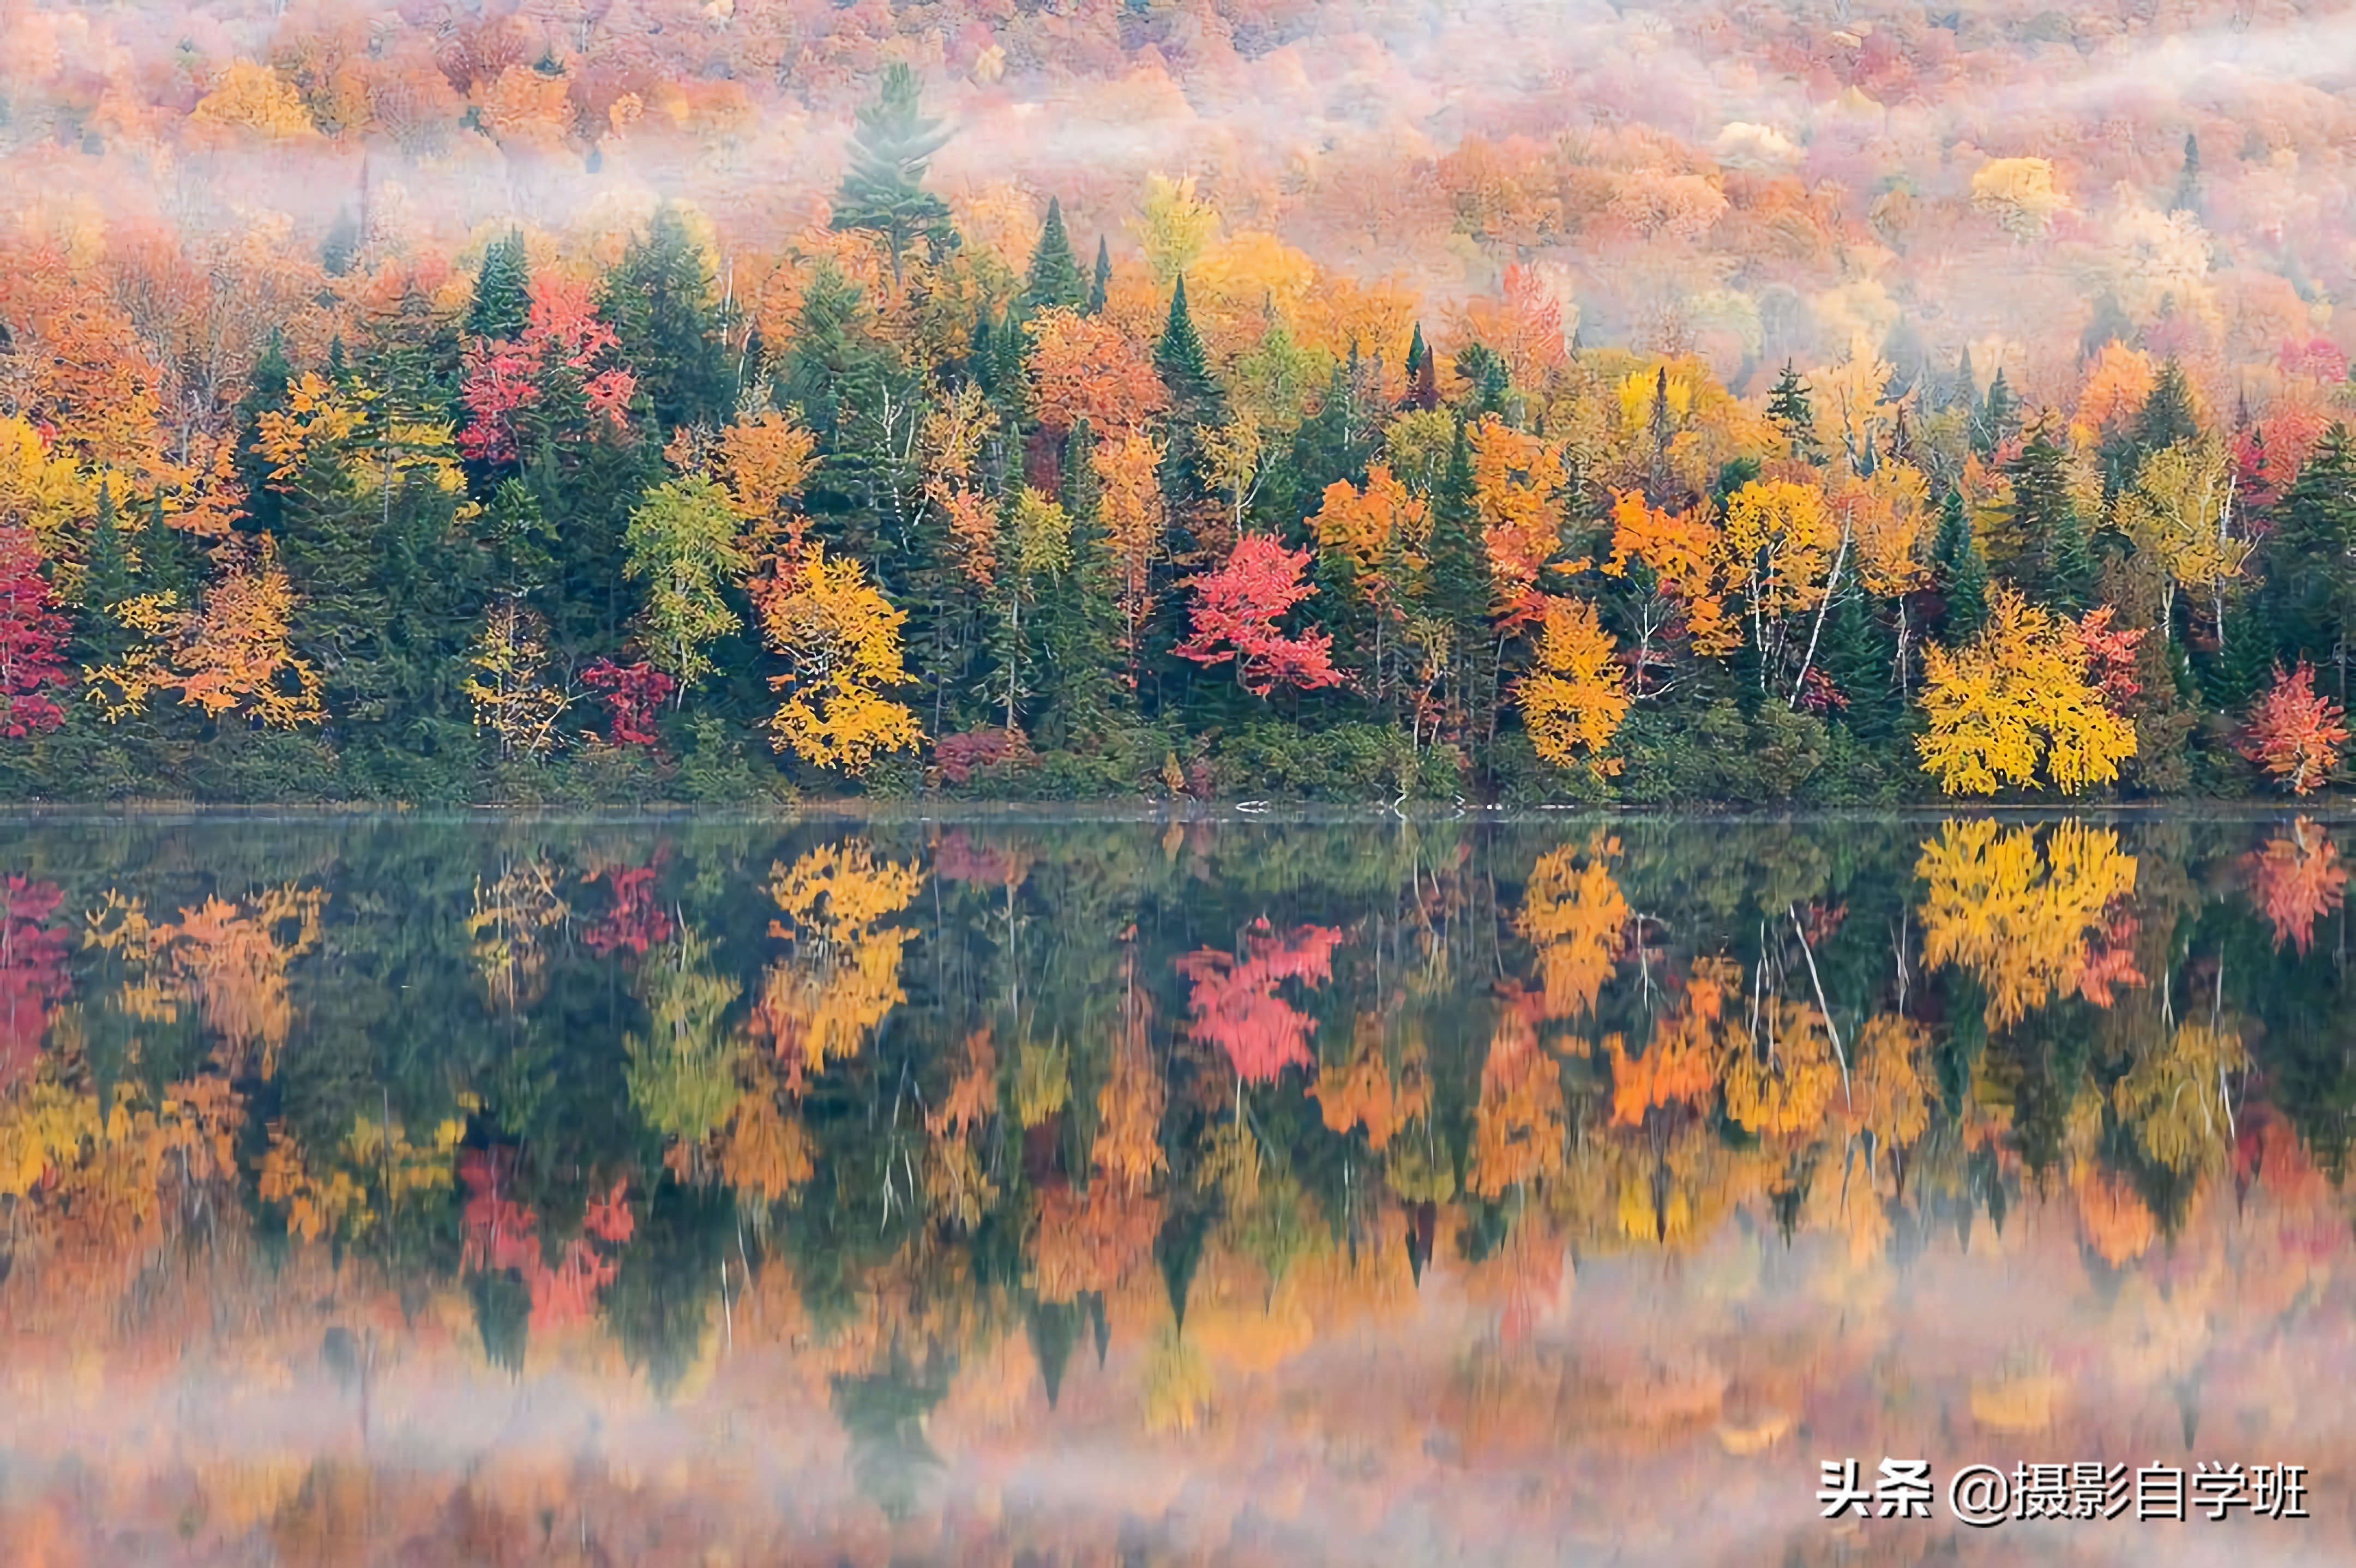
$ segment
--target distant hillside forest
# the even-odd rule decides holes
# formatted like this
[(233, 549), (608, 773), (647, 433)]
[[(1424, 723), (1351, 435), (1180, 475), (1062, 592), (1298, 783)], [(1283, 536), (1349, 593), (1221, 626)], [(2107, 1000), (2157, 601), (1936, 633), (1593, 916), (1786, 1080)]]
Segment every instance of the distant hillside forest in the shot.
[[(17, 71), (48, 82), (0, 130), (0, 795), (17, 799), (740, 803), (850, 795), (1870, 804), (1916, 799), (2305, 795), (2340, 784), (2356, 592), (2356, 392), (2327, 290), (2299, 266), (2297, 190), (2337, 192), (2312, 224), (2339, 233), (2339, 176), (2298, 173), (2299, 126), (2250, 124), (2221, 173), (2194, 130), (2146, 105), (2134, 172), (1947, 133), (1911, 176), (1931, 101), (1971, 79), (1922, 29), (1863, 31), (1802, 132), (1729, 123), (1704, 153), (1613, 116), (1547, 131), (1518, 86), (1520, 130), (1398, 156), (1398, 202), (1426, 229), (1386, 277), (1360, 244), (1303, 250), (1348, 227), (1317, 172), (1145, 174), (1116, 206), (1084, 180), (1085, 227), (1046, 185), (939, 176), (961, 139), (1023, 125), (1000, 84), (1055, 58), (953, 48), (839, 78), (851, 128), (787, 227), (760, 241), (712, 192), (594, 206), (570, 229), (516, 215), (440, 242), (418, 197), (465, 137), (509, 159), (510, 212), (536, 209), (531, 170), (575, 178), (785, 116), (797, 67), (780, 58), (764, 86), (659, 90), (674, 59), (589, 112), (601, 45), (528, 6), (428, 28), (409, 8), (357, 43), (300, 8), (255, 58), (221, 61), (184, 42), (174, 88), (139, 51), (41, 13)], [(357, 179), (319, 224), (206, 216), (168, 169), (344, 168)], [(2054, 40), (2016, 31), (1976, 37), (1972, 59), (2050, 59)], [(1807, 162), (1839, 149), (1886, 172), (1837, 180)], [(402, 83), (450, 111), (428, 137)], [(2118, 175), (2097, 219), (2072, 191)], [(1880, 112), (1880, 143), (1838, 129)]]

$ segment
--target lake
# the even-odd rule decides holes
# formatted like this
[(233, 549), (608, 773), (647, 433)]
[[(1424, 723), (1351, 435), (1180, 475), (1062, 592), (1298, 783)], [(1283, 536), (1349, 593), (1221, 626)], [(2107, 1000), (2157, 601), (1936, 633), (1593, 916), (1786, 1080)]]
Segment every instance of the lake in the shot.
[(1826, 1563), (2349, 1561), (2351, 1541), (2350, 1108), (2356, 1105), (2355, 1014), (2340, 818), (1202, 818), (1006, 813), (969, 818), (17, 817), (0, 825), (0, 1539), (17, 1563)]

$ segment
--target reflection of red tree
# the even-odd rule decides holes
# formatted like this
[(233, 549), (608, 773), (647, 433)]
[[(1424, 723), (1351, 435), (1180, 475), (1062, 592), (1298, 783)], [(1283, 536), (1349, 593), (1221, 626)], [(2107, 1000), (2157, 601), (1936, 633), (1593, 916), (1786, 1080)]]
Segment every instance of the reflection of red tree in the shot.
[(615, 867), (603, 873), (610, 879), (615, 901), (609, 913), (584, 934), (584, 944), (603, 957), (624, 946), (638, 955), (671, 939), (673, 927), (669, 917), (657, 901), (655, 883), (659, 859), (643, 867)]
[(461, 1158), (460, 1174), (468, 1194), (462, 1220), (462, 1268), (468, 1271), (517, 1271), (528, 1287), (531, 1302), (529, 1328), (536, 1333), (587, 1320), (594, 1309), (596, 1293), (616, 1276), (618, 1260), (596, 1242), (616, 1247), (634, 1234), (635, 1223), (625, 1197), (626, 1179), (617, 1180), (607, 1195), (589, 1200), (584, 1212), (584, 1234), (568, 1241), (552, 1266), (546, 1261), (534, 1211), (506, 1195), (513, 1162), (512, 1150), (469, 1151)]
[(66, 969), (68, 930), (48, 925), (61, 903), (61, 891), (55, 883), (10, 875), (0, 888), (0, 1090), (4, 1090), (33, 1069), (47, 1030), (51, 1008), (67, 997), (70, 984)]
[(1264, 917), (1244, 934), (1245, 958), (1206, 948), (1177, 959), (1178, 973), (1193, 982), (1191, 1031), (1194, 1038), (1220, 1045), (1244, 1080), (1256, 1083), (1272, 1082), (1288, 1064), (1309, 1065), (1312, 1060), (1306, 1042), (1316, 1023), (1275, 993), (1279, 984), (1295, 978), (1312, 987), (1330, 977), (1333, 950), (1344, 939), (1342, 931), (1310, 923), (1281, 936), (1273, 933)]
[(2277, 950), (2288, 940), (2303, 956), (2310, 946), (2315, 921), (2341, 908), (2348, 871), (2327, 831), (2309, 820), (2295, 819), (2291, 837), (2272, 838), (2263, 849), (2244, 857), (2244, 865), (2252, 879), (2252, 898), (2274, 927), (2274, 945)]
[(962, 827), (942, 837), (934, 847), (936, 874), (947, 880), (997, 887), (1020, 886), (1026, 879), (1033, 857), (1021, 847), (1001, 848), (993, 845), (974, 843)]

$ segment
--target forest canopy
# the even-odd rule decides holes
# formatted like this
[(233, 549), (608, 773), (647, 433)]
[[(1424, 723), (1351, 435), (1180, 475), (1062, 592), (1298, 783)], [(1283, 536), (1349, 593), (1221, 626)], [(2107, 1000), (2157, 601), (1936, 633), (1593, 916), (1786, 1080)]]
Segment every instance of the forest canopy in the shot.
[(2349, 349), (2351, 117), (2335, 28), (2257, 0), (2153, 16), (1859, 8), (1318, 5), (1279, 0), (998, 7), (412, 0), (409, 5), (11, 5), (0, 79), (0, 788), (15, 797), (736, 800), (838, 793), (1875, 802), (1929, 795), (2308, 794), (2339, 783), (2356, 584)]

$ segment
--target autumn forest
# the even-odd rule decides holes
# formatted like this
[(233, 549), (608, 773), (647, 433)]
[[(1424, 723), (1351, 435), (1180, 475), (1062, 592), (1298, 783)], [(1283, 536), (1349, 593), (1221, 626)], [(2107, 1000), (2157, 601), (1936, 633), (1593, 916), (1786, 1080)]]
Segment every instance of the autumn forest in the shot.
[(1483, 5), (1245, 0), (837, 5), (800, 0), (293, 0), (91, 7), (9, 0), (0, 74), (0, 792), (13, 797), (455, 803), (755, 802), (846, 795), (1862, 804), (1941, 798), (2311, 795), (2340, 781), (2356, 583), (2351, 212), (2343, 25), (2281, 0), (2111, 9)]

